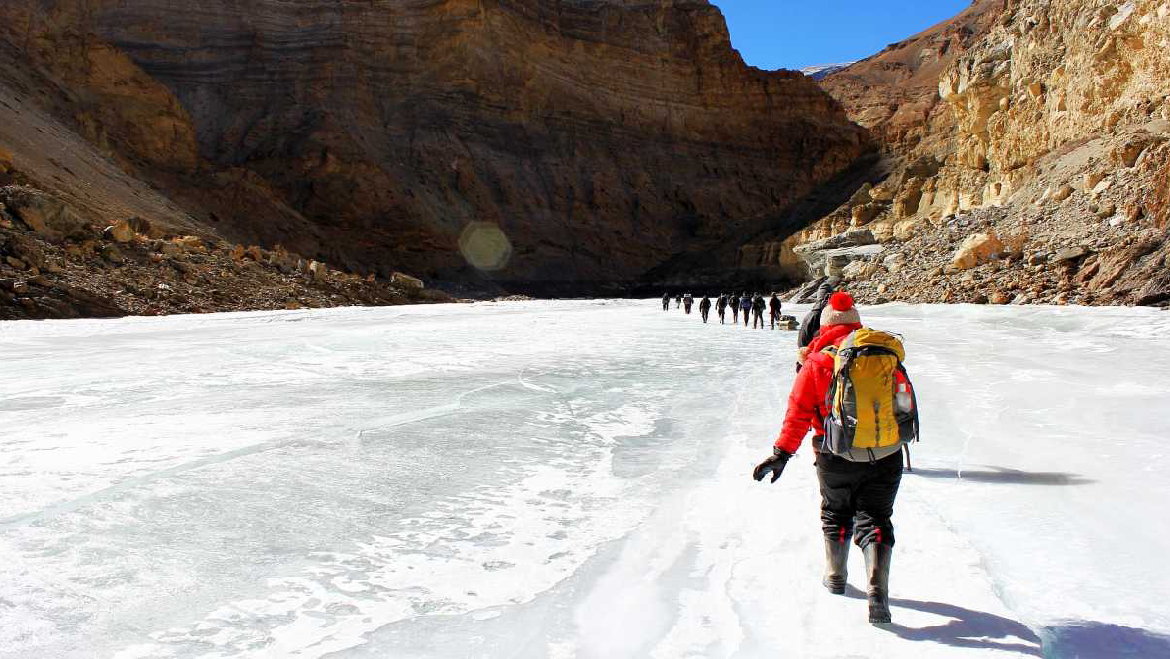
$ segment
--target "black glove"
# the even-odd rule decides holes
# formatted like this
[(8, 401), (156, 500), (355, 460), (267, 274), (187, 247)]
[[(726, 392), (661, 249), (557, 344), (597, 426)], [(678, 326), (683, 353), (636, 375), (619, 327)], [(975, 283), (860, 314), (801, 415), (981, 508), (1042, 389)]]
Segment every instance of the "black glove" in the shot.
[(753, 472), (753, 478), (757, 481), (762, 481), (770, 472), (771, 476), (770, 482), (773, 483), (779, 478), (792, 454), (777, 447), (774, 447), (774, 454), (756, 466)]

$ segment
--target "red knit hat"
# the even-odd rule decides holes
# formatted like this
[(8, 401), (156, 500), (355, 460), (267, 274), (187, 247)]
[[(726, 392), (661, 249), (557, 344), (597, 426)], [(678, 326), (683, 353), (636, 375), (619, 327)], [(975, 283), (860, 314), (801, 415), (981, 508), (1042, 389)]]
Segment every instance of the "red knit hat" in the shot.
[(854, 304), (853, 298), (847, 292), (838, 292), (831, 295), (827, 305), (822, 312), (820, 318), (822, 327), (837, 325), (860, 324), (860, 316)]
[(846, 292), (838, 292), (830, 295), (829, 303), (836, 311), (846, 311), (854, 307), (854, 302), (852, 297)]

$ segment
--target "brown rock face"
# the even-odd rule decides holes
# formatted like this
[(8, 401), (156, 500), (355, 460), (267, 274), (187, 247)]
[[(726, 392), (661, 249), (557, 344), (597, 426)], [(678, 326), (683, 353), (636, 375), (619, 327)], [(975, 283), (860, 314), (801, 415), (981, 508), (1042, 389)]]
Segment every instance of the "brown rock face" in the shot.
[[(0, 6), (0, 33), (38, 75), (68, 90), (52, 109), (93, 143), (163, 191), (208, 230), (236, 242), (275, 245), (361, 273), (402, 271), (450, 281), (488, 279), (525, 289), (561, 283), (584, 287), (631, 283), (679, 255), (742, 240), (776, 224), (788, 208), (870, 149), (865, 131), (849, 123), (839, 105), (801, 74), (749, 69), (732, 49), (722, 15), (704, 0), (630, 2), (615, 0), (375, 0), (371, 2), (177, 0), (48, 0)], [(510, 244), (509, 258), (494, 272), (473, 268), (459, 251), (461, 233), (474, 222), (497, 225)]]
[[(797, 234), (796, 241), (805, 245), (845, 231), (850, 221), (864, 221), (891, 254), (914, 266), (896, 273), (873, 272), (854, 286), (860, 299), (971, 300), (997, 290), (1014, 293), (1012, 303), (1168, 304), (1170, 283), (1163, 266), (1170, 254), (1170, 106), (1166, 81), (1170, 73), (1170, 4), (1162, 0), (988, 0), (978, 2), (954, 19), (827, 78), (823, 83), (845, 106), (850, 116), (872, 129), (882, 141), (884, 170), (869, 175), (870, 189)], [(1016, 239), (998, 260), (976, 264), (960, 278), (950, 277), (939, 254), (954, 251), (974, 229)], [(862, 263), (849, 272), (873, 271)], [(907, 112), (922, 105), (929, 112)]]
[(871, 130), (884, 147), (894, 152), (915, 155), (937, 151), (940, 141), (947, 141), (947, 128), (954, 126), (954, 117), (940, 102), (938, 83), (940, 76), (959, 56), (978, 44), (991, 25), (999, 18), (1004, 0), (976, 0), (970, 7), (957, 16), (917, 35), (890, 45), (882, 52), (829, 75), (821, 82), (822, 86), (845, 105), (851, 119)]

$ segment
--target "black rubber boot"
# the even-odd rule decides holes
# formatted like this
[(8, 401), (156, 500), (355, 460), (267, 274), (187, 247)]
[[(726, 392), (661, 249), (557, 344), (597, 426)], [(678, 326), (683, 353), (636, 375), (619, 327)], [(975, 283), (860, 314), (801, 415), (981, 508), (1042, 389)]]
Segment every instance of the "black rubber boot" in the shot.
[(892, 547), (876, 542), (872, 542), (863, 549), (867, 569), (868, 583), (867, 589), (869, 610), (869, 623), (874, 624), (887, 624), (891, 622), (891, 617), (888, 599), (888, 586), (892, 552)]
[(845, 591), (847, 578), (847, 561), (850, 544), (848, 540), (842, 542), (829, 537), (825, 537), (826, 568), (822, 583), (832, 594), (842, 595)]

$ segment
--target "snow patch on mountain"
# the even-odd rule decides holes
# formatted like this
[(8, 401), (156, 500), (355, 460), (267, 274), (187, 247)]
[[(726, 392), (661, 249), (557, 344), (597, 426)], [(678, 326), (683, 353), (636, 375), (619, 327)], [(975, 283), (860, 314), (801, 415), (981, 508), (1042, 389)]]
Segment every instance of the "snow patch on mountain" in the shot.
[(841, 70), (855, 63), (855, 61), (841, 63), (816, 65), (805, 67), (799, 70), (804, 75), (818, 81), (833, 73)]

